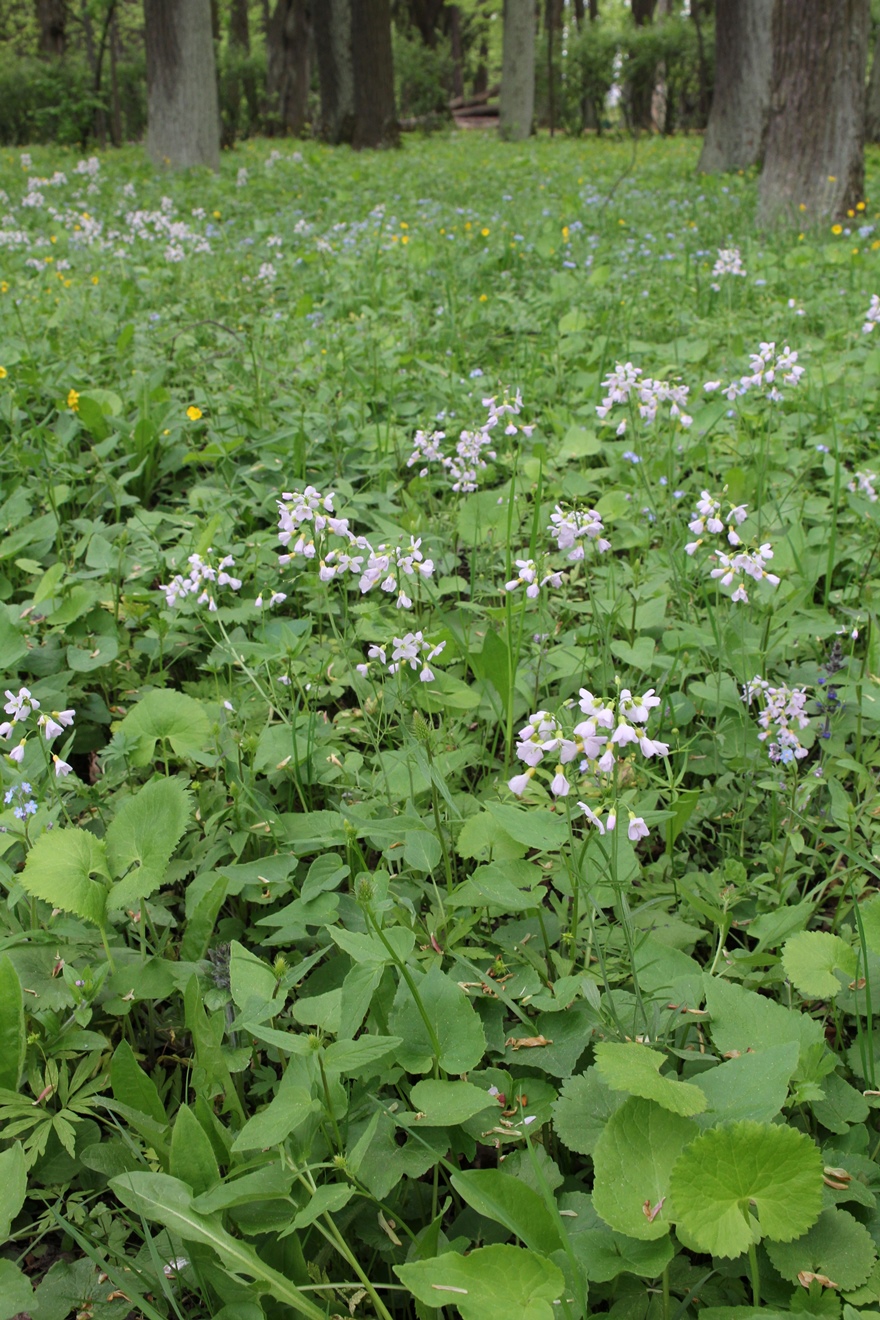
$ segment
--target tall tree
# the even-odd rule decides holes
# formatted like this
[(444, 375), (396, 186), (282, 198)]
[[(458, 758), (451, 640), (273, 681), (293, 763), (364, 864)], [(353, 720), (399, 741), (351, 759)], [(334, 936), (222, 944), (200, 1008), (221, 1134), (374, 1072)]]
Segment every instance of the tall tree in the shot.
[[(652, 105), (657, 76), (656, 56), (650, 43), (639, 39), (637, 33), (627, 61), (626, 78), (630, 123), (632, 128), (649, 130), (652, 126)], [(631, 0), (631, 13), (637, 29), (647, 28), (652, 23), (658, 0)]]
[(865, 77), (869, 19), (869, 0), (798, 0), (797, 4), (786, 2), (776, 4), (773, 17), (773, 80), (770, 115), (763, 169), (759, 183), (758, 222), (764, 226), (787, 220), (811, 223), (841, 216), (863, 196), (864, 181)]
[(204, 164), (216, 170), (219, 166), (220, 125), (210, 0), (144, 0), (144, 33), (147, 69), (148, 127), (147, 150), (154, 163), (175, 169)]
[(248, 0), (232, 0), (230, 7), (229, 30), (230, 45), (236, 48), (244, 54), (250, 54), (250, 29)]
[(314, 5), (313, 16), (316, 60), (318, 69), (320, 92), (320, 134), (329, 143), (351, 142), (354, 130), (355, 106), (354, 77), (351, 53), (351, 13), (350, 0), (321, 0)]
[(715, 82), (710, 114), (697, 171), (708, 173), (745, 169), (761, 161), (769, 119), (772, 72), (772, 25), (774, 0), (717, 0), (715, 24)]
[(66, 46), (67, 5), (65, 0), (36, 0), (36, 14), (38, 26), (38, 50), (41, 55), (56, 56), (63, 55)]
[(356, 0), (351, 9), (351, 49), (354, 78), (355, 119), (352, 144), (356, 149), (395, 146), (399, 143), (399, 127), (395, 110), (390, 0)]
[(309, 0), (277, 0), (267, 35), (267, 52), (268, 56), (267, 85), (269, 94), (277, 104), (277, 113), (282, 126), (292, 133), (302, 133), (307, 120), (311, 69), (310, 53), (312, 21)]
[(866, 131), (866, 140), (871, 143), (880, 143), (880, 32), (876, 41), (867, 90), (865, 127)]
[(509, 141), (523, 140), (531, 135), (534, 110), (535, 82), (535, 0), (505, 0), (503, 17), (502, 56), (499, 132), (502, 138)]

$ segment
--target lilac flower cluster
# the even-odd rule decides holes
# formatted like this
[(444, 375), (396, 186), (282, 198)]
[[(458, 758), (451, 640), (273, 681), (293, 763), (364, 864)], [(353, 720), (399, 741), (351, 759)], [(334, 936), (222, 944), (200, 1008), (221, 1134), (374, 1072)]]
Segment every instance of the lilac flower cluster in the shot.
[[(572, 790), (571, 778), (589, 776), (600, 779), (608, 791), (616, 788), (618, 764), (624, 749), (631, 746), (647, 758), (668, 755), (670, 745), (648, 737), (645, 728), (652, 709), (661, 703), (652, 688), (638, 698), (624, 688), (616, 699), (604, 700), (581, 688), (578, 706), (585, 718), (568, 731), (556, 716), (545, 710), (535, 712), (519, 732), (516, 750), (518, 759), (526, 765), (526, 770), (510, 779), (507, 786), (516, 795), (521, 797), (545, 757), (552, 756), (557, 764), (548, 789), (556, 797), (566, 797)], [(588, 803), (578, 801), (579, 805), (590, 823), (602, 834), (616, 827), (617, 807), (612, 802), (604, 822)], [(629, 836), (633, 840), (647, 836), (648, 832), (643, 820), (630, 811)], [(565, 769), (577, 762), (576, 776)]]
[[(784, 397), (779, 388), (779, 383), (794, 387), (798, 384), (805, 371), (804, 367), (798, 364), (798, 353), (785, 345), (781, 353), (776, 353), (776, 342), (761, 342), (758, 351), (750, 355), (751, 371), (726, 386), (722, 391), (731, 402), (753, 390), (764, 390), (766, 397), (773, 402), (781, 402)], [(721, 380), (705, 382), (704, 391), (710, 394), (722, 388)]]
[(719, 291), (721, 286), (716, 281), (726, 275), (744, 277), (748, 274), (743, 266), (740, 251), (736, 246), (728, 249), (718, 249), (718, 256), (712, 271), (713, 282), (711, 286), (714, 291)]
[[(230, 575), (228, 569), (234, 567), (235, 562), (233, 556), (225, 556), (215, 565), (198, 553), (188, 556), (189, 574), (176, 574), (168, 585), (160, 585), (159, 590), (164, 593), (167, 607), (172, 608), (182, 599), (197, 594), (197, 603), (208, 607), (209, 612), (216, 612), (218, 607), (215, 597), (216, 588), (227, 586), (233, 591), (238, 591), (242, 584), (241, 580)], [(213, 552), (210, 547), (206, 553), (209, 557)]]
[(686, 544), (686, 553), (692, 557), (703, 544), (707, 534), (716, 535), (726, 534), (727, 543), (737, 551), (733, 555), (719, 549), (712, 550), (709, 557), (716, 564), (710, 571), (710, 577), (720, 581), (721, 585), (734, 588), (730, 599), (736, 603), (748, 603), (749, 599), (745, 583), (748, 578), (758, 582), (766, 581), (772, 585), (778, 585), (780, 578), (767, 570), (766, 565), (773, 557), (772, 547), (767, 543), (740, 550), (743, 543), (736, 528), (744, 523), (748, 515), (747, 505), (729, 506), (726, 516), (722, 518), (722, 500), (711, 495), (708, 490), (703, 490), (696, 511), (688, 525), (689, 529), (697, 534), (697, 539)]
[[(430, 667), (430, 662), (436, 659), (445, 648), (445, 641), (433, 644), (424, 637), (420, 630), (415, 632), (408, 632), (402, 637), (394, 637), (390, 646), (371, 645), (367, 651), (368, 661), (378, 660), (391, 676), (407, 665), (412, 671), (419, 671), (420, 682), (431, 682), (436, 677)], [(370, 663), (363, 663), (356, 666), (357, 671), (365, 677), (370, 673)], [(390, 649), (391, 659), (387, 660)]]
[(871, 333), (878, 322), (880, 322), (880, 295), (872, 295), (870, 304), (865, 316), (862, 332), (865, 334)]
[(803, 746), (796, 731), (806, 729), (811, 721), (805, 711), (808, 695), (805, 688), (791, 688), (784, 683), (775, 688), (759, 675), (743, 686), (743, 701), (750, 706), (756, 701), (760, 707), (758, 719), (761, 730), (758, 736), (761, 741), (773, 740), (768, 743), (768, 755), (772, 762), (788, 765), (807, 756), (809, 749)]
[[(366, 537), (353, 533), (348, 519), (337, 516), (334, 510), (334, 494), (323, 495), (310, 485), (303, 491), (285, 492), (278, 504), (279, 539), (284, 547), (293, 547), (279, 558), (279, 566), (285, 566), (298, 556), (318, 560), (320, 581), (327, 582), (349, 575), (357, 576), (360, 593), (365, 594), (377, 586), (386, 593), (396, 593), (397, 608), (410, 609), (413, 603), (407, 591), (407, 579), (429, 579), (433, 574), (433, 561), (424, 557), (421, 539), (412, 536), (398, 544), (382, 543), (374, 546)], [(342, 544), (335, 544), (331, 537)]]
[(481, 473), (487, 469), (489, 461), (498, 457), (493, 445), (492, 433), (500, 424), (505, 435), (512, 437), (519, 433), (529, 437), (534, 429), (534, 425), (521, 425), (513, 420), (522, 411), (522, 397), (518, 390), (512, 399), (506, 390), (499, 402), (496, 396), (485, 396), (482, 402), (487, 411), (487, 419), (478, 430), (462, 429), (452, 454), (444, 454), (441, 443), (447, 438), (444, 431), (417, 431), (413, 439), (413, 448), (406, 465), (411, 467), (418, 463), (423, 464), (418, 475), (424, 477), (428, 475), (430, 463), (439, 463), (446, 469), (453, 492), (468, 493), (478, 490)]
[(855, 471), (854, 479), (848, 483), (848, 490), (852, 493), (862, 495), (871, 503), (877, 502), (878, 496), (875, 483), (879, 480), (877, 474), (870, 470)]
[[(31, 715), (41, 710), (41, 703), (25, 686), (16, 693), (6, 688), (5, 693), (7, 701), (3, 709), (11, 718), (7, 721), (0, 722), (0, 739), (9, 740), (18, 731), (25, 726)], [(73, 724), (76, 712), (72, 709), (61, 711), (41, 712), (36, 719), (37, 727), (47, 742), (51, 742)], [(28, 732), (7, 755), (11, 761), (22, 764), (28, 737)], [(56, 777), (63, 777), (71, 772), (72, 767), (53, 753), (52, 757)]]
[[(617, 404), (629, 405), (633, 396), (637, 402), (640, 418), (649, 424), (654, 421), (661, 403), (669, 403), (669, 417), (688, 429), (692, 423), (692, 418), (685, 410), (689, 393), (688, 386), (643, 377), (641, 368), (637, 368), (630, 362), (623, 364), (618, 362), (602, 383), (606, 393), (596, 411), (600, 419), (605, 420)], [(624, 418), (618, 425), (616, 433), (620, 437), (626, 433), (628, 419)]]
[[(567, 558), (569, 562), (579, 562), (585, 558), (585, 547), (590, 542), (600, 554), (610, 549), (610, 543), (603, 535), (605, 529), (600, 515), (593, 509), (574, 509), (566, 511), (560, 505), (556, 505), (547, 532), (559, 550), (568, 551)], [(564, 572), (552, 566), (547, 556), (543, 556), (539, 562), (531, 558), (515, 559), (517, 575), (505, 583), (505, 591), (512, 592), (525, 585), (525, 595), (533, 599), (538, 597), (542, 589), (548, 585), (558, 589), (562, 584)]]

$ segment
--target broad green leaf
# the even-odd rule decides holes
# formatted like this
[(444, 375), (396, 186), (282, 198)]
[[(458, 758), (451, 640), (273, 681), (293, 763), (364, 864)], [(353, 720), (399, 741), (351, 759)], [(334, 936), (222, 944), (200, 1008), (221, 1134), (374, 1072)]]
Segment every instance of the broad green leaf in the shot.
[[(439, 1047), (439, 1065), (445, 1072), (460, 1076), (478, 1065), (485, 1051), (486, 1041), (482, 1022), (464, 990), (435, 964), (424, 976), (411, 973)], [(397, 1048), (397, 1060), (410, 1072), (425, 1073), (431, 1068), (435, 1045), (408, 987), (401, 979), (389, 1023), (391, 1030), (401, 1037), (402, 1044)]]
[(188, 1185), (196, 1196), (208, 1191), (220, 1178), (218, 1164), (209, 1138), (191, 1109), (185, 1105), (181, 1105), (176, 1113), (171, 1139), (169, 1169), (172, 1175)]
[(670, 1235), (650, 1241), (638, 1240), (610, 1229), (595, 1212), (588, 1195), (578, 1192), (563, 1194), (560, 1199), (560, 1209), (572, 1249), (587, 1279), (592, 1282), (608, 1282), (625, 1272), (648, 1278), (658, 1278), (674, 1254), (675, 1249)]
[(511, 858), (502, 862), (493, 862), (478, 866), (454, 892), (452, 902), (457, 906), (481, 907), (492, 906), (507, 912), (522, 911), (541, 906), (545, 890), (537, 888), (546, 877), (539, 867), (525, 860)]
[(402, 1038), (395, 1036), (362, 1035), (357, 1040), (339, 1040), (331, 1044), (324, 1052), (325, 1067), (328, 1071), (348, 1076), (357, 1076), (390, 1053), (403, 1043)]
[(417, 1126), (455, 1126), (464, 1122), (490, 1107), (498, 1108), (498, 1101), (485, 1090), (469, 1082), (427, 1079), (415, 1084), (410, 1094), (410, 1102), (418, 1115)]
[(178, 757), (199, 756), (206, 751), (211, 735), (211, 726), (204, 709), (199, 701), (173, 689), (154, 689), (146, 694), (119, 724), (119, 732), (138, 740), (137, 751), (131, 756), (132, 764), (140, 766), (151, 764), (156, 758), (156, 743), (166, 744)]
[(705, 980), (706, 1005), (711, 1015), (709, 1027), (712, 1040), (720, 1054), (760, 1051), (793, 1039), (799, 1043), (801, 1060), (812, 1046), (825, 1044), (822, 1024), (804, 1013), (789, 1008), (737, 985), (706, 975)]
[(826, 998), (836, 995), (844, 987), (833, 971), (839, 968), (848, 981), (856, 975), (857, 963), (855, 952), (843, 939), (828, 932), (812, 931), (802, 931), (786, 941), (783, 949), (782, 960), (785, 973), (799, 992), (808, 998)]
[(15, 1320), (16, 1316), (29, 1312), (33, 1309), (34, 1297), (33, 1287), (27, 1276), (9, 1259), (0, 1259), (0, 1320)]
[(26, 1034), (22, 986), (15, 967), (7, 954), (0, 956), (0, 1088), (12, 1091), (18, 1091), (26, 1055)]
[(518, 1237), (525, 1246), (546, 1255), (564, 1247), (561, 1221), (557, 1213), (551, 1213), (542, 1196), (524, 1182), (497, 1169), (469, 1170), (452, 1176), (451, 1181), (454, 1187), (467, 1203), (481, 1215), (502, 1225)]
[(599, 1042), (595, 1047), (595, 1066), (601, 1078), (613, 1089), (654, 1101), (666, 1109), (684, 1116), (691, 1116), (707, 1109), (707, 1098), (698, 1087), (661, 1075), (659, 1071), (666, 1059), (663, 1054), (636, 1043)]
[(27, 1187), (27, 1173), (25, 1156), (21, 1144), (17, 1142), (0, 1154), (0, 1240), (5, 1241), (9, 1236), (11, 1224), (21, 1210), (25, 1199)]
[(626, 1097), (622, 1093), (614, 1091), (604, 1082), (596, 1068), (591, 1066), (586, 1072), (564, 1080), (559, 1097), (553, 1107), (553, 1121), (558, 1137), (569, 1149), (582, 1154), (591, 1154), (609, 1119), (625, 1102)]
[(867, 1119), (870, 1111), (868, 1103), (864, 1096), (837, 1073), (832, 1073), (820, 1082), (825, 1097), (811, 1101), (811, 1107), (816, 1118), (825, 1127), (838, 1134), (845, 1134), (852, 1125), (864, 1123)]
[(111, 634), (102, 634), (94, 639), (94, 644), (87, 649), (73, 645), (68, 645), (66, 653), (68, 667), (74, 672), (89, 673), (112, 662), (118, 656), (119, 646), (116, 637)]
[(49, 903), (53, 906), (72, 913), (100, 927), (104, 926), (106, 889), (102, 881), (109, 878), (104, 843), (86, 830), (71, 828), (46, 831), (40, 835), (28, 855), (25, 868), (18, 878), (26, 892)]
[(112, 820), (105, 838), (108, 864), (116, 880), (107, 898), (108, 909), (123, 910), (136, 906), (163, 885), (169, 861), (187, 826), (192, 811), (192, 797), (176, 779), (153, 779), (125, 801)]
[(877, 1259), (876, 1247), (867, 1229), (845, 1210), (829, 1208), (823, 1211), (811, 1229), (792, 1242), (767, 1242), (767, 1251), (773, 1264), (782, 1276), (793, 1283), (798, 1283), (798, 1274), (803, 1271), (825, 1275), (833, 1281), (834, 1286), (847, 1292), (860, 1286), (868, 1279)]
[(548, 1260), (528, 1250), (502, 1244), (479, 1248), (465, 1257), (451, 1251), (429, 1260), (394, 1266), (394, 1272), (418, 1300), (431, 1307), (455, 1305), (464, 1320), (549, 1320), (556, 1314), (552, 1303), (563, 1295), (564, 1279), (558, 1268)]
[(569, 837), (568, 825), (565, 818), (540, 808), (522, 808), (495, 802), (486, 802), (486, 808), (505, 832), (517, 842), (525, 846), (542, 852), (559, 848), (565, 845)]
[(264, 1149), (280, 1144), (312, 1113), (320, 1108), (317, 1101), (313, 1101), (308, 1091), (295, 1085), (285, 1085), (283, 1080), (277, 1094), (270, 1102), (268, 1106), (249, 1119), (233, 1144), (233, 1152)]
[(707, 1098), (708, 1110), (695, 1118), (700, 1127), (713, 1126), (721, 1122), (745, 1119), (768, 1122), (778, 1114), (786, 1100), (789, 1082), (798, 1064), (798, 1042), (791, 1041), (756, 1053), (744, 1054), (698, 1075), (693, 1080)]
[(706, 1131), (684, 1151), (673, 1171), (670, 1186), (678, 1221), (699, 1249), (729, 1258), (745, 1252), (755, 1237), (787, 1242), (805, 1232), (817, 1220), (822, 1204), (822, 1156), (812, 1141), (794, 1128), (743, 1121)]
[(288, 1199), (294, 1174), (278, 1163), (272, 1163), (234, 1177), (230, 1176), (226, 1180), (194, 1198), (192, 1207), (202, 1214), (211, 1214), (254, 1203), (279, 1199)]
[(111, 1086), (114, 1098), (121, 1104), (148, 1116), (163, 1126), (167, 1124), (166, 1114), (154, 1082), (139, 1065), (127, 1041), (121, 1040), (111, 1059), (110, 1072)]
[(692, 1121), (662, 1108), (653, 1101), (632, 1097), (611, 1116), (593, 1151), (595, 1176), (592, 1207), (611, 1228), (640, 1240), (650, 1240), (666, 1235), (674, 1218), (670, 1194), (671, 1171), (682, 1151), (699, 1131)]
[(334, 1213), (343, 1208), (355, 1194), (355, 1188), (349, 1184), (326, 1184), (317, 1188), (310, 1198), (306, 1206), (293, 1217), (291, 1228), (296, 1229), (304, 1228), (311, 1224), (323, 1214)]
[(867, 946), (874, 954), (880, 954), (880, 894), (874, 894), (869, 900), (859, 906), (859, 912)]
[(425, 873), (430, 873), (440, 866), (442, 858), (442, 847), (436, 835), (426, 830), (405, 830), (403, 856), (405, 862), (416, 870)]
[(230, 945), (229, 973), (230, 977), (230, 991), (233, 1002), (240, 1011), (246, 1012), (249, 1007), (255, 1010), (272, 1001), (278, 988), (278, 981), (271, 967), (236, 941), (232, 941)]
[(253, 1249), (224, 1230), (219, 1219), (201, 1214), (193, 1208), (191, 1195), (187, 1187), (177, 1179), (158, 1173), (134, 1172), (124, 1174), (111, 1180), (110, 1187), (122, 1203), (139, 1215), (161, 1224), (172, 1234), (187, 1242), (199, 1243), (213, 1249), (224, 1266), (231, 1271), (243, 1273), (262, 1283), (277, 1301), (286, 1303), (311, 1320), (324, 1320), (324, 1311), (303, 1295), (295, 1284), (264, 1263)]
[(513, 839), (491, 813), (486, 810), (482, 810), (466, 818), (457, 837), (456, 850), (461, 858), (482, 860), (488, 857), (490, 850), (494, 859), (500, 861), (523, 857), (528, 847)]

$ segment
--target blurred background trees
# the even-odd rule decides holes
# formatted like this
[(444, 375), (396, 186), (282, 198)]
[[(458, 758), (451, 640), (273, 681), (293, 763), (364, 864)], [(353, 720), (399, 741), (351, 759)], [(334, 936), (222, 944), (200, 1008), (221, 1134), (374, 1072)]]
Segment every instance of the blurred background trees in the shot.
[[(538, 130), (579, 134), (615, 131), (637, 134), (706, 131), (699, 169), (709, 172), (762, 166), (761, 215), (772, 222), (804, 204), (815, 217), (848, 208), (861, 187), (863, 143), (880, 139), (880, 0), (583, 0), (207, 0), (211, 35), (191, 73), (216, 85), (222, 147), (253, 135), (312, 135), (357, 147), (394, 146), (401, 128), (427, 131), (455, 120), (465, 126), (500, 122), (502, 137), (523, 138)], [(149, 79), (144, 15), (161, 8), (160, 0), (0, 0), (0, 145), (53, 141), (81, 146), (115, 144), (148, 137), (148, 88), (171, 83)], [(153, 106), (153, 118), (173, 123), (181, 117), (166, 96)], [(211, 151), (154, 151), (154, 158), (211, 160)], [(829, 176), (846, 182), (829, 189)]]

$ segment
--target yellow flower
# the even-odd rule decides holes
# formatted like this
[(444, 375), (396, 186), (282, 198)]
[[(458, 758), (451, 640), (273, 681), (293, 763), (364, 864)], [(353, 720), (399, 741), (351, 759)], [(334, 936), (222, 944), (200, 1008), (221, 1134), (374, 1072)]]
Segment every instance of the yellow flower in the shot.
[(7, 377), (8, 373), (6, 368), (0, 365), (0, 379), (4, 379)]
[(880, 250), (880, 240), (875, 240), (871, 245), (871, 249), (875, 251)]
[(837, 176), (833, 176), (829, 175), (828, 177), (828, 181), (831, 182), (836, 182), (837, 180)]
[(799, 233), (798, 237), (798, 241), (803, 241), (805, 237), (804, 233)]
[(192, 421), (196, 421), (202, 418), (203, 415), (201, 409), (194, 405), (191, 405), (187, 408), (186, 413), (187, 417)]
[(94, 286), (97, 286), (99, 283), (99, 276), (96, 274), (91, 277), (91, 281)]
[(480, 302), (485, 302), (488, 300), (488, 296), (486, 294), (482, 294), (478, 297)]
[(472, 223), (469, 221), (467, 221), (464, 226), (464, 227), (466, 231), (470, 231), (472, 227)]
[(855, 214), (854, 210), (852, 209), (848, 209), (847, 214), (848, 218), (854, 218)]
[(408, 229), (409, 227), (407, 222), (401, 222), (400, 224), (400, 228), (404, 230)]
[(213, 218), (218, 219), (222, 218), (221, 217), (221, 213), (219, 210), (215, 210), (212, 212)]
[(9, 289), (9, 285), (5, 280), (0, 283), (0, 293), (6, 293)]
[(864, 211), (866, 208), (866, 203), (863, 201), (861, 201), (856, 204), (856, 211)]
[(74, 389), (70, 389), (67, 398), (67, 405), (72, 411), (77, 412), (79, 409), (79, 393)]
[(839, 236), (842, 232), (842, 228), (841, 224), (837, 223), (832, 226), (831, 229), (832, 234)]
[(806, 206), (803, 202), (799, 204), (799, 211), (804, 212), (807, 210)]
[(404, 245), (408, 244), (409, 239), (408, 235), (404, 235), (401, 237), (401, 241), (402, 245)]
[(490, 229), (485, 227), (481, 229), (481, 236), (486, 237), (490, 236)]

